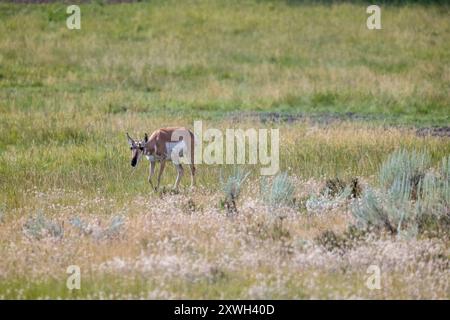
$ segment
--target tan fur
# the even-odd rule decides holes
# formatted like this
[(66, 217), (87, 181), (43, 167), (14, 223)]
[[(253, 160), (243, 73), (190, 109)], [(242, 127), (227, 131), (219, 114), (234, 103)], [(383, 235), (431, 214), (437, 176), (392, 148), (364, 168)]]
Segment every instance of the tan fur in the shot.
[[(190, 141), (186, 141), (187, 147), (190, 148), (190, 153), (189, 158), (190, 158), (191, 180), (191, 188), (195, 185), (194, 147), (195, 144), (193, 132), (183, 127), (168, 127), (164, 128), (161, 128), (153, 132), (147, 142), (143, 143), (139, 142), (139, 146), (142, 146), (144, 150), (140, 152), (140, 149), (134, 149), (133, 158), (141, 156), (137, 153), (142, 152), (147, 156), (152, 156), (152, 160), (150, 160), (149, 176), (148, 180), (152, 187), (153, 188), (152, 178), (155, 170), (155, 162), (159, 160), (160, 168), (158, 176), (156, 190), (159, 188), (161, 177), (164, 171), (166, 160), (170, 159), (170, 156), (167, 151), (166, 144), (168, 142), (177, 142), (183, 140), (183, 136), (190, 136)], [(181, 179), (184, 173), (184, 170), (181, 164), (175, 164), (177, 171), (177, 176), (174, 187), (177, 190)], [(178, 139), (176, 139), (177, 134), (182, 136)], [(134, 142), (130, 137), (130, 138)]]

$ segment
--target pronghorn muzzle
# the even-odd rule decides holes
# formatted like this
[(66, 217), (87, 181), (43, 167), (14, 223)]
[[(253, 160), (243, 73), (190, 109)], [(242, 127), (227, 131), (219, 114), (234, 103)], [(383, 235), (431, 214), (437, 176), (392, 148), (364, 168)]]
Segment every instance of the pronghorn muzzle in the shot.
[(138, 161), (140, 148), (139, 149), (140, 145), (139, 143), (136, 143), (136, 141), (130, 137), (128, 133), (126, 134), (127, 136), (128, 142), (130, 146), (130, 150), (132, 151), (132, 155), (131, 166), (134, 167), (136, 166)]

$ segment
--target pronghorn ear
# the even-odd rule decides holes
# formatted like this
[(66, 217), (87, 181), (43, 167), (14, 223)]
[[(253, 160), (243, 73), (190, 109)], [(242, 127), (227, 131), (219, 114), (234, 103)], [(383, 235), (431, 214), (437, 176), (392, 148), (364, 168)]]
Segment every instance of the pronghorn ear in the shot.
[(148, 142), (148, 135), (146, 132), (144, 136), (144, 141), (147, 142)]
[(129, 145), (131, 146), (135, 145), (135, 141), (129, 136), (128, 131), (126, 134), (128, 142)]

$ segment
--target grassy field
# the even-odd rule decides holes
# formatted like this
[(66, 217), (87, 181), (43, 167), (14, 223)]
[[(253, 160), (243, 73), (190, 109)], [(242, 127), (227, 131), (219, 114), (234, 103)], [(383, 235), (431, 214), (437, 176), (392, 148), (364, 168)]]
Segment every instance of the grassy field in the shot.
[[(382, 30), (367, 30), (365, 6), (358, 3), (318, 4), (284, 1), (154, 1), (147, 3), (105, 5), (101, 3), (81, 4), (81, 30), (66, 29), (66, 4), (22, 5), (0, 3), (0, 298), (422, 298), (450, 298), (449, 236), (367, 234), (357, 245), (332, 250), (320, 240), (328, 230), (342, 238), (355, 221), (352, 209), (358, 199), (326, 199), (326, 204), (314, 210), (306, 204), (320, 196), (328, 178), (359, 179), (362, 188), (379, 187), (379, 167), (395, 149), (416, 150), (430, 155), (430, 166), (439, 170), (442, 159), (450, 154), (450, 137), (418, 134), (420, 128), (450, 125), (450, 7), (445, 5), (382, 5)], [(142, 163), (133, 172), (125, 132), (137, 137), (163, 126), (192, 126), (194, 120), (201, 120), (208, 128), (280, 128), (280, 170), (287, 172), (294, 186), (296, 205), (273, 211), (260, 196), (258, 167), (244, 166), (251, 172), (238, 201), (239, 214), (229, 218), (224, 207), (219, 172), (231, 173), (230, 166), (198, 166), (198, 187), (193, 191), (187, 190), (187, 176), (180, 193), (152, 192), (146, 178), (148, 167)], [(365, 284), (367, 266), (376, 264), (382, 268), (382, 290), (369, 290)], [(66, 267), (78, 264), (82, 273), (81, 291), (66, 289)], [(174, 182), (175, 171), (170, 165), (163, 179), (164, 186)], [(449, 207), (444, 207), (443, 214), (450, 215)]]

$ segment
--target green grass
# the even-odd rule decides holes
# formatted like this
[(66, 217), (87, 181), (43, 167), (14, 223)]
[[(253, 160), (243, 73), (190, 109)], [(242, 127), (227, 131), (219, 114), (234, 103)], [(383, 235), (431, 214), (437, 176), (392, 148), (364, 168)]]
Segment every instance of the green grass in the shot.
[(147, 3), (109, 5), (91, 4), (82, 5), (82, 30), (70, 31), (65, 26), (65, 4), (39, 5), (0, 4), (1, 63), (0, 80), (2, 110), (67, 110), (62, 101), (74, 112), (111, 114), (125, 112), (160, 113), (162, 109), (180, 114), (200, 116), (204, 113), (219, 117), (225, 112), (239, 110), (271, 110), (319, 114), (353, 112), (370, 116), (381, 116), (394, 123), (447, 124), (450, 114), (448, 69), (450, 58), (449, 7), (429, 5), (382, 6), (382, 31), (367, 30), (365, 8), (362, 4), (318, 5), (311, 4), (295, 5), (279, 1), (185, 1), (181, 3), (154, 1)]
[[(65, 282), (67, 277), (32, 281), (28, 279), (16, 279), (0, 285), (0, 292), (6, 293), (3, 298), (10, 299), (93, 299), (159, 299), (163, 298), (188, 299), (227, 299), (246, 298), (248, 290), (253, 286), (262, 285), (253, 276), (250, 269), (247, 274), (225, 274), (214, 280), (204, 279), (193, 281), (189, 281), (185, 279), (171, 279), (170, 285), (166, 286), (165, 290), (161, 290), (157, 279), (152, 279), (151, 275), (142, 276), (124, 275), (120, 277), (112, 275), (96, 275), (81, 279), (81, 290), (68, 290)], [(274, 290), (260, 293), (259, 299), (303, 299), (314, 297), (321, 299), (333, 299), (338, 295), (349, 297), (352, 295), (352, 289), (359, 289), (364, 288), (364, 273), (338, 274), (331, 273), (317, 276), (312, 269), (291, 276), (289, 283), (283, 283), (281, 293)], [(308, 277), (313, 277), (318, 288), (325, 288), (318, 290), (308, 286)], [(376, 290), (368, 293), (371, 299), (383, 298)], [(277, 288), (277, 281), (275, 277), (265, 284)], [(342, 283), (346, 283), (349, 287), (342, 287)], [(163, 294), (170, 293), (169, 297)], [(402, 292), (398, 297), (402, 297)]]

